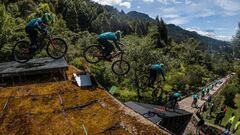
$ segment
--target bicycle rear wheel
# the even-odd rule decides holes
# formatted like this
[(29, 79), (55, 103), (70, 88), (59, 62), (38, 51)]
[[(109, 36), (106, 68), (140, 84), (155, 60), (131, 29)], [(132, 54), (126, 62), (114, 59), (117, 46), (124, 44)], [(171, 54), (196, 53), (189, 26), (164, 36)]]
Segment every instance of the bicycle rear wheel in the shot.
[(87, 47), (84, 52), (84, 57), (87, 62), (92, 63), (96, 63), (100, 62), (103, 58), (103, 49), (98, 45), (93, 45), (88, 47)]
[(32, 55), (31, 51), (30, 50), (30, 46), (28, 42), (26, 41), (20, 41), (16, 43), (12, 51), (12, 56), (14, 60), (20, 63), (24, 63), (28, 62)]
[(142, 89), (146, 89), (148, 87), (149, 83), (149, 76), (147, 75), (143, 75), (139, 77), (138, 80), (138, 87)]
[(163, 89), (161, 87), (157, 87), (156, 89), (155, 87), (152, 93), (152, 97), (154, 102), (155, 102), (159, 101), (160, 95), (161, 97), (160, 92), (162, 92)]
[(124, 75), (128, 73), (130, 69), (130, 65), (127, 61), (123, 60), (119, 60), (115, 61), (112, 65), (112, 70), (115, 74), (120, 76)]
[(55, 59), (59, 59), (65, 56), (67, 52), (68, 47), (67, 46), (66, 42), (63, 39), (59, 38), (55, 38), (53, 39), (52, 39), (49, 43), (47, 47), (47, 51), (46, 49), (48, 55), (52, 58)]

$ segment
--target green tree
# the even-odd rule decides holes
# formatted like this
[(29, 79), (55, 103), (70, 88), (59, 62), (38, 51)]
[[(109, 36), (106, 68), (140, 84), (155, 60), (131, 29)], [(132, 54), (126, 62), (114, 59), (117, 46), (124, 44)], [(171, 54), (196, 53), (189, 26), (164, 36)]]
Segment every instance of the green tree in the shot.
[(238, 88), (234, 85), (236, 84), (229, 84), (231, 85), (227, 85), (225, 89), (224, 87), (224, 89), (221, 93), (225, 98), (225, 102), (224, 100), (225, 104), (226, 104), (230, 106), (234, 106), (234, 100), (236, 95), (238, 91)]
[(233, 56), (236, 57), (240, 57), (240, 22), (238, 25), (238, 29), (236, 34), (233, 38), (232, 44), (233, 52)]
[(160, 22), (158, 15), (156, 18), (157, 30), (153, 33), (151, 37), (152, 37), (152, 42), (156, 47), (161, 48), (166, 47), (166, 46), (168, 43), (168, 34), (167, 29), (164, 22), (162, 18), (161, 17), (161, 21)]
[(157, 23), (158, 27), (158, 31), (160, 35), (161, 40), (165, 43), (166, 46), (168, 42), (168, 32), (165, 24), (162, 18), (161, 18), (160, 22)]
[(12, 47), (16, 40), (24, 37), (24, 34), (19, 30), (23, 29), (24, 25), (22, 24), (24, 23), (22, 19), (18, 18), (13, 18), (10, 13), (7, 12), (5, 6), (1, 4), (0, 5), (0, 60), (1, 62), (7, 60), (9, 60), (11, 57), (11, 53)]

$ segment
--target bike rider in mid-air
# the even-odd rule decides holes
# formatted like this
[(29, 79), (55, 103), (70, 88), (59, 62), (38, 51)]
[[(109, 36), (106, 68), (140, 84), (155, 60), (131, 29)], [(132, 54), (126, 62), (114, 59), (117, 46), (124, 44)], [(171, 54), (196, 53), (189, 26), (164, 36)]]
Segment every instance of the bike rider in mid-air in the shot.
[[(111, 56), (112, 51), (114, 51), (116, 46), (117, 50), (118, 48), (118, 51), (122, 51), (122, 50), (119, 45), (119, 42), (122, 36), (122, 32), (118, 30), (119, 31), (113, 32), (106, 32), (99, 35), (97, 39), (100, 45), (104, 46), (104, 56), (106, 60), (111, 61), (112, 55)], [(114, 44), (114, 45), (110, 42), (111, 40)], [(115, 45), (115, 47), (113, 46)]]
[(152, 87), (154, 87), (154, 83), (156, 80), (159, 73), (161, 73), (162, 76), (165, 82), (165, 78), (163, 70), (163, 64), (152, 64), (150, 67), (150, 71), (149, 74), (150, 72), (149, 86), (150, 87), (154, 88)]
[(33, 19), (29, 22), (27, 24), (25, 29), (27, 34), (28, 34), (31, 42), (30, 47), (31, 48), (30, 51), (36, 51), (37, 49), (37, 43), (38, 31), (39, 31), (46, 34), (48, 31), (48, 25), (52, 22), (53, 18), (49, 13), (44, 13), (44, 15), (43, 16), (39, 18), (35, 18)]

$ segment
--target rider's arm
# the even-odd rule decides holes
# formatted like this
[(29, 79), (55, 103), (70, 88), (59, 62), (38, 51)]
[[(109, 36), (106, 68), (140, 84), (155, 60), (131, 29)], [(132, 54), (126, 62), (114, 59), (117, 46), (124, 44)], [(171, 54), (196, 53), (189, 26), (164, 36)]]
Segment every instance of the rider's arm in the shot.
[(36, 28), (41, 32), (45, 32), (45, 34), (48, 30), (48, 26), (43, 23), (44, 22), (38, 21), (37, 21), (35, 25), (35, 29)]
[(166, 81), (163, 70), (161, 68), (160, 72), (165, 82), (165, 79)]
[(118, 50), (118, 51), (122, 51), (121, 47), (118, 45), (122, 43), (120, 43), (116, 40), (113, 40), (113, 41), (115, 45)]
[(46, 24), (42, 23), (41, 24), (40, 26), (42, 31), (46, 33), (48, 32), (48, 26)]

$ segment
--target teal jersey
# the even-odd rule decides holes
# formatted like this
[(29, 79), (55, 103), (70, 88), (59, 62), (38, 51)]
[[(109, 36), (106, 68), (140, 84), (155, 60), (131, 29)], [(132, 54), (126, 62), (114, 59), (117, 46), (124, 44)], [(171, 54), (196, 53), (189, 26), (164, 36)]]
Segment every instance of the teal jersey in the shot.
[(114, 32), (107, 32), (100, 34), (98, 37), (98, 39), (104, 39), (108, 40), (117, 41), (117, 37)]
[(29, 22), (28, 23), (26, 26), (26, 27), (37, 28), (39, 30), (47, 30), (48, 28), (48, 26), (47, 25), (43, 23), (42, 18), (37, 18), (33, 19)]
[(161, 64), (153, 64), (153, 66), (152, 64), (150, 68), (158, 71), (162, 70), (162, 68)]
[(199, 96), (196, 94), (194, 94), (193, 97), (193, 99), (199, 99)]
[(181, 93), (177, 92), (176, 91), (173, 95), (173, 96), (178, 98), (181, 97)]

